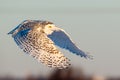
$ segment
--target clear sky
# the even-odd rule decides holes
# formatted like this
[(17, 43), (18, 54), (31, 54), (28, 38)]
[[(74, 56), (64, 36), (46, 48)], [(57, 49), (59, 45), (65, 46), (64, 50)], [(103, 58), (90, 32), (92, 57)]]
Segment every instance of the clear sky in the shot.
[(40, 63), (39, 63), (31, 57), (23, 53), (17, 46), (11, 37), (11, 36), (7, 35), (8, 32), (14, 28), (20, 23), (24, 20), (28, 19), (32, 19), (47, 20), (54, 22), (59, 27), (64, 29), (65, 31), (71, 35), (71, 37), (76, 44), (83, 50), (87, 52), (89, 52), (94, 56), (94, 60), (86, 60), (82, 58), (72, 54), (68, 51), (62, 50), (65, 55), (71, 59), (72, 66), (73, 65), (78, 67), (82, 67), (86, 72), (104, 75), (111, 75), (115, 76), (120, 75), (120, 70), (119, 72), (120, 64), (120, 12), (120, 0), (0, 0), (0, 53), (0, 75), (7, 74), (19, 75), (21, 76), (27, 73), (27, 72), (38, 73), (47, 73), (48, 70), (49, 72), (49, 68), (48, 68)]

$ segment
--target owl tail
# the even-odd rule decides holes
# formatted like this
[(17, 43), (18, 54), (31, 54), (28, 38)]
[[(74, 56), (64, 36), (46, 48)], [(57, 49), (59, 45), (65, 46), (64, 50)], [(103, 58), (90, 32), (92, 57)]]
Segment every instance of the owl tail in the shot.
[(45, 52), (44, 54), (44, 52), (40, 54), (38, 60), (40, 61), (49, 67), (52, 67), (61, 69), (68, 68), (70, 65), (69, 60), (70, 62), (70, 60), (66, 58), (63, 54), (59, 53), (55, 54)]

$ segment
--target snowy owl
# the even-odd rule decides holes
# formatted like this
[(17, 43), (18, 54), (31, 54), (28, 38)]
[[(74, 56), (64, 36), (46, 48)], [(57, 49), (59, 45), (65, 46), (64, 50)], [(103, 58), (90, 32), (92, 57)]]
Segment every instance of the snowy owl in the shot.
[(51, 21), (34, 20), (25, 20), (14, 29), (7, 34), (12, 34), (12, 36), (17, 45), (26, 53), (32, 56), (39, 61), (43, 63), (49, 67), (52, 67), (61, 69), (69, 67), (70, 63), (69, 62), (70, 60), (63, 55), (63, 53), (55, 46), (60, 46), (58, 47), (66, 49), (75, 54), (85, 58), (90, 58), (90, 55), (89, 55), (78, 48), (73, 42), (67, 33), (62, 29), (55, 26), (54, 23), (50, 22)]

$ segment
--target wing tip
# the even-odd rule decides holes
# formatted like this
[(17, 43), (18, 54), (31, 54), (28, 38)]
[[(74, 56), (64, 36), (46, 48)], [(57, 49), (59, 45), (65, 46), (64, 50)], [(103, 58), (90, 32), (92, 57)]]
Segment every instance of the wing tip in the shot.
[(13, 37), (14, 31), (13, 30), (9, 32), (8, 31), (7, 35), (12, 35), (13, 38), (14, 36)]
[(7, 33), (9, 36), (9, 34), (13, 34), (13, 30)]
[(87, 59), (93, 60), (94, 59), (92, 55), (88, 52), (86, 52), (86, 56), (83, 56)]
[(77, 53), (75, 54), (85, 58), (86, 59), (94, 60), (92, 59), (94, 59), (92, 55), (88, 52), (79, 51), (81, 52), (77, 54)]

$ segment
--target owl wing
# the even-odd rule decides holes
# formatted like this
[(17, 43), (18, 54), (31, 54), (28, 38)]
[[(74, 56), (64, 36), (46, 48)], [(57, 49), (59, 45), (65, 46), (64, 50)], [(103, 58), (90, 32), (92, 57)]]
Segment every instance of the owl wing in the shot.
[[(16, 30), (19, 30), (20, 28), (25, 30), (25, 29), (30, 29), (30, 26), (29, 25), (31, 25), (30, 22), (32, 22), (30, 20), (24, 20), (21, 24), (18, 25), (16, 28), (14, 28), (12, 31), (9, 32), (8, 34), (12, 34), (15, 33)], [(26, 26), (25, 23), (27, 23), (27, 27)], [(29, 25), (28, 25), (29, 24)]]
[(58, 46), (62, 48), (64, 48), (77, 55), (81, 55), (79, 56), (83, 57), (92, 59), (92, 56), (90, 55), (87, 54), (89, 53), (86, 53), (79, 49), (73, 42), (70, 38), (65, 32), (66, 31), (60, 30), (56, 30), (51, 34), (47, 36), (51, 39), (52, 39), (53, 42)]
[(61, 69), (64, 68), (68, 67), (70, 65), (69, 63), (69, 59), (68, 59), (55, 47), (53, 42), (43, 33), (35, 33), (38, 32), (30, 29), (25, 29), (27, 30), (23, 30), (19, 32), (13, 37), (18, 46), (26, 53), (29, 54), (35, 58), (39, 61), (40, 61), (50, 67), (56, 67)]

